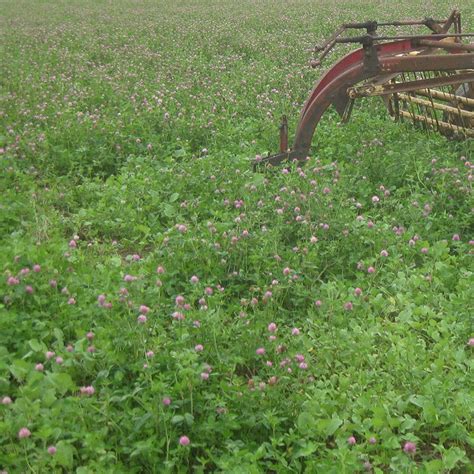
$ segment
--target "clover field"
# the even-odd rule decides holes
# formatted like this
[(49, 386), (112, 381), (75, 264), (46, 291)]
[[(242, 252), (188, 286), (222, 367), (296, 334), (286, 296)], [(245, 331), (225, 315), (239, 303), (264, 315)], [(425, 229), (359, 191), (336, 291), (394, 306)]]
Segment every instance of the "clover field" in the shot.
[[(451, 8), (445, 1), (399, 1), (139, 0), (30, 1), (3, 0), (0, 135), (0, 473), (10, 473), (325, 473), (466, 473), (474, 471), (473, 407), (474, 297), (473, 141), (455, 142), (390, 120), (378, 99), (358, 102), (350, 123), (341, 127), (337, 114), (330, 110), (317, 130), (310, 159), (302, 168), (293, 164), (254, 173), (251, 163), (255, 156), (277, 151), (279, 117), (287, 113), (293, 131), (303, 102), (322, 71), (309, 68), (310, 49), (343, 22), (448, 16)], [(458, 0), (466, 30), (474, 26), (474, 7), (468, 0)], [(346, 51), (341, 47), (324, 63), (327, 67)]]

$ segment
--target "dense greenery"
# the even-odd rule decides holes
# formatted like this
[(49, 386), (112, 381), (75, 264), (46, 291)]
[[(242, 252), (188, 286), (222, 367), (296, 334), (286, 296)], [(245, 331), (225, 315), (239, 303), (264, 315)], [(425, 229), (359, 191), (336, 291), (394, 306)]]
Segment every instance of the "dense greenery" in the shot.
[[(2, 1), (3, 27), (0, 234), (0, 472), (50, 473), (224, 472), (229, 473), (472, 472), (474, 466), (472, 365), (474, 351), (472, 142), (455, 142), (390, 121), (379, 101), (362, 101), (345, 127), (331, 111), (318, 129), (311, 158), (301, 169), (294, 165), (254, 174), (249, 160), (276, 148), (278, 117), (287, 112), (293, 129), (300, 107), (320, 72), (308, 68), (308, 49), (343, 21), (448, 15), (445, 2), (303, 1), (56, 1)], [(466, 25), (473, 25), (472, 3), (459, 1)]]

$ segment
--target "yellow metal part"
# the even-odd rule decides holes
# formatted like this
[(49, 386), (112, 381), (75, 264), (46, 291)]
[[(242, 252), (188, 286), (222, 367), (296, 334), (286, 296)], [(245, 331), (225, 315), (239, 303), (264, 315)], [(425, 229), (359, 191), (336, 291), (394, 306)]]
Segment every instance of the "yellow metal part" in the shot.
[(432, 89), (421, 89), (416, 91), (417, 94), (422, 96), (431, 97), (452, 102), (453, 103), (457, 103), (466, 105), (474, 108), (474, 99), (445, 92)]
[(442, 121), (433, 119), (424, 115), (416, 114), (412, 114), (409, 112), (404, 110), (400, 110), (398, 115), (429, 125), (434, 126), (437, 128), (448, 132), (452, 132), (469, 137), (474, 137), (474, 130), (455, 125), (449, 122)]
[[(410, 101), (413, 103), (425, 106), (431, 108), (444, 111), (445, 112), (453, 114), (457, 114), (468, 119), (473, 120), (474, 118), (474, 112), (472, 112), (456, 107), (445, 105), (442, 103), (419, 98), (415, 96), (411, 96), (406, 94), (399, 94), (398, 97), (403, 100)], [(474, 99), (470, 101), (474, 103)], [(460, 97), (458, 96), (452, 96), (455, 97)]]

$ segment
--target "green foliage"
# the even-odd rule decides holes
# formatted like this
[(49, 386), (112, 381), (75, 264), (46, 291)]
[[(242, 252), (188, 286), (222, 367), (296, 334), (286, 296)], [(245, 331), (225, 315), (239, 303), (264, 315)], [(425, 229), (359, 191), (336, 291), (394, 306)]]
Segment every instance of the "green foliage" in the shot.
[[(0, 471), (17, 472), (133, 473), (156, 472), (296, 473), (387, 472), (466, 473), (474, 470), (472, 359), (474, 276), (472, 261), (472, 142), (455, 143), (388, 120), (380, 101), (361, 101), (348, 126), (339, 127), (337, 115), (330, 111), (318, 128), (311, 160), (302, 168), (290, 166), (253, 174), (249, 158), (276, 148), (275, 125), (283, 112), (296, 120), (301, 104), (316, 78), (305, 52), (343, 21), (447, 15), (445, 2), (386, 2), (382, 13), (377, 2), (285, 2), (223, 2), (39, 2), (4, 2), (6, 16), (2, 84), (5, 90), (0, 167), (1, 196), (0, 209)], [(466, 25), (473, 14), (467, 2), (460, 2)], [(406, 442), (415, 443), (415, 452), (403, 452)]]

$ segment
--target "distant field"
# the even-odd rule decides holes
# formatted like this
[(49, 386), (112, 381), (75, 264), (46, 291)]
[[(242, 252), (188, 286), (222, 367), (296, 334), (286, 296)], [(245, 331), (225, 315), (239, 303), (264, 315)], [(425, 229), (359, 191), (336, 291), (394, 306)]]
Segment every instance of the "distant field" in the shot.
[[(309, 68), (310, 50), (343, 22), (448, 16), (453, 7), (461, 9), (465, 29), (474, 30), (473, 2), (413, 1), (91, 1), (1, 1), (0, 262), (0, 473), (111, 473), (220, 472), (230, 473), (473, 472), (473, 417), (474, 293), (473, 142), (451, 141), (390, 120), (379, 100), (365, 100), (357, 105), (350, 123), (340, 127), (338, 115), (330, 111), (318, 128), (309, 164), (253, 173), (251, 159), (277, 150), (280, 115), (288, 115), (292, 134), (302, 105), (322, 70)], [(325, 67), (345, 52), (341, 47), (326, 60)]]

